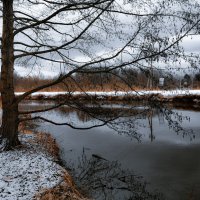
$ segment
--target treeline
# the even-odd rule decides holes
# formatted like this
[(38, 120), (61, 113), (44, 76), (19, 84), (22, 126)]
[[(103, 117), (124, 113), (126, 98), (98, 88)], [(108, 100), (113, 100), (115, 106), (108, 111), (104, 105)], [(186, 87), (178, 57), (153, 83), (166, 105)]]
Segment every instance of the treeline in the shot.
[[(191, 77), (187, 74), (181, 78), (175, 77), (169, 73), (164, 74), (158, 70), (144, 70), (126, 69), (118, 70), (112, 71), (108, 73), (102, 72), (97, 73), (97, 71), (86, 71), (78, 73), (68, 78), (63, 82), (55, 86), (45, 89), (45, 91), (103, 91), (124, 90), (126, 91), (129, 90), (158, 89), (160, 88), (165, 89), (175, 89), (185, 87), (200, 88), (200, 73), (198, 73), (193, 77)], [(54, 79), (52, 78), (36, 77), (21, 77), (16, 74), (14, 79), (15, 85), (15, 91), (26, 91), (34, 88), (38, 86), (52, 82)], [(159, 85), (159, 79), (164, 77), (164, 85)]]

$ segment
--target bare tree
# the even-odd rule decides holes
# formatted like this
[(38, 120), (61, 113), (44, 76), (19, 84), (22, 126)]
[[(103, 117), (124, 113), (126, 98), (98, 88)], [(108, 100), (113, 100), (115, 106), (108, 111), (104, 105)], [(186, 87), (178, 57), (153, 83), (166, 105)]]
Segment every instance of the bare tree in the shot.
[[(2, 109), (3, 110), (1, 131), (0, 133), (4, 151), (13, 147), (19, 144), (18, 135), (18, 124), (24, 121), (38, 119), (59, 125), (68, 125), (74, 128), (72, 124), (55, 122), (41, 117), (39, 113), (47, 111), (58, 107), (66, 103), (83, 111), (88, 112), (93, 118), (96, 115), (78, 102), (62, 101), (52, 107), (41, 110), (27, 111), (23, 111), (19, 110), (18, 106), (20, 102), (33, 93), (60, 83), (62, 83), (68, 89), (68, 81), (74, 80), (72, 76), (76, 73), (110, 73), (119, 68), (131, 67), (136, 68), (145, 67), (146, 60), (157, 58), (166, 62), (169, 59), (176, 59), (177, 55), (185, 57), (178, 45), (184, 37), (195, 32), (194, 29), (199, 23), (199, 15), (191, 16), (184, 10), (186, 6), (182, 2), (176, 1), (149, 1), (144, 0), (136, 1), (104, 0), (88, 0), (84, 1), (70, 0), (1, 0), (0, 5), (3, 24), (1, 43), (1, 58), (2, 62), (1, 71), (1, 87)], [(23, 65), (34, 69), (34, 66), (39, 65), (42, 67), (51, 66), (60, 70), (60, 75), (50, 83), (42, 85), (30, 90), (19, 96), (14, 95), (15, 87), (13, 83), (14, 75), (14, 70), (16, 65)], [(108, 124), (110, 120), (99, 119), (102, 125)], [(154, 48), (151, 52), (145, 53), (150, 47), (153, 41)], [(195, 6), (186, 1), (187, 4), (192, 8)], [(32, 113), (39, 114), (31, 118)], [(81, 88), (81, 84), (76, 82), (77, 86)], [(92, 70), (97, 66), (99, 70)], [(183, 5), (179, 9), (177, 5)], [(72, 91), (68, 90), (70, 96)], [(179, 21), (177, 26), (176, 20)], [(174, 2), (173, 6), (170, 2)]]

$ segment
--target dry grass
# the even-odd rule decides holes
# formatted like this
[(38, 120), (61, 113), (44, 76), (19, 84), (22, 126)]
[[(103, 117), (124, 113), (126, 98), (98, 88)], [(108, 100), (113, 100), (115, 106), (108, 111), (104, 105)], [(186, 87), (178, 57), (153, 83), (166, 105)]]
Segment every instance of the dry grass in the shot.
[(57, 186), (53, 188), (44, 190), (37, 194), (35, 197), (36, 200), (86, 200), (88, 199), (84, 198), (76, 188), (74, 184), (72, 179), (67, 172), (64, 175), (64, 180)]
[[(54, 188), (48, 189), (41, 191), (35, 196), (36, 200), (84, 200), (82, 199), (86, 200), (76, 188), (76, 187), (71, 177), (66, 170), (65, 170), (62, 178), (63, 178), (62, 182)], [(59, 159), (59, 148), (56, 142), (56, 141), (50, 134), (46, 133), (38, 132), (40, 133), (37, 133), (35, 138), (34, 141), (35, 142), (40, 145), (44, 148), (46, 152), (53, 156), (57, 159)]]
[(48, 133), (40, 132), (36, 132), (35, 129), (35, 124), (25, 122), (27, 123), (20, 123), (18, 129), (19, 132), (23, 134), (32, 134), (34, 135), (33, 139), (29, 140), (29, 142), (39, 145), (41, 149), (45, 151), (47, 153), (51, 155), (56, 159), (60, 158), (59, 157), (59, 148), (57, 144), (55, 139)]
[[(58, 185), (53, 188), (47, 189), (41, 191), (35, 195), (34, 200), (86, 200), (81, 193), (77, 190), (72, 178), (64, 168), (63, 170), (63, 174), (62, 181)], [(30, 129), (30, 123), (29, 125), (25, 124), (21, 124), (19, 127), (20, 132), (26, 134), (33, 134), (34, 132), (35, 137), (28, 142), (30, 142), (39, 145), (41, 149), (55, 158), (55, 160), (59, 160), (59, 148), (57, 144), (55, 139), (48, 133), (38, 132), (33, 131)]]
[(40, 145), (44, 150), (55, 158), (58, 159), (59, 157), (59, 148), (57, 144), (55, 139), (48, 133), (38, 132), (35, 137), (34, 142)]
[(33, 134), (33, 131), (29, 129), (26, 129), (25, 125), (21, 123), (20, 125), (19, 123), (18, 130), (19, 132), (23, 134)]

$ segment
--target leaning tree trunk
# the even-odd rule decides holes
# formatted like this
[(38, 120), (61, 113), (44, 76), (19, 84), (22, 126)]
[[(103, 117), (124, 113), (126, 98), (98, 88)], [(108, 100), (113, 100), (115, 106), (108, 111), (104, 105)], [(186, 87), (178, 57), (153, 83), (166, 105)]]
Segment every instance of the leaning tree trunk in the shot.
[(14, 47), (13, 40), (14, 42), (13, 15), (13, 0), (3, 0), (3, 23), (2, 46), (2, 55), (1, 78), (1, 84), (2, 111), (3, 109), (2, 120), (1, 131), (0, 133), (3, 140), (2, 140), (5, 145), (4, 148), (6, 150), (10, 149), (15, 146), (19, 144), (18, 135), (18, 106), (16, 103), (15, 99), (13, 79), (14, 73)]

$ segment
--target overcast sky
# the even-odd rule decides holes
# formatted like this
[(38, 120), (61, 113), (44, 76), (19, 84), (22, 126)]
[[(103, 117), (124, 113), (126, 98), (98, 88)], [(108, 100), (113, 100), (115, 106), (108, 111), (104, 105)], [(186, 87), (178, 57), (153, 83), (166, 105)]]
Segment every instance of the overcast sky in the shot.
[[(32, 65), (31, 67), (26, 67), (15, 65), (15, 70), (19, 76), (38, 76), (51, 77), (58, 76), (60, 72), (60, 68), (62, 72), (63, 70), (63, 66), (61, 65), (56, 65), (56, 66), (52, 63), (48, 61), (44, 61), (46, 62), (42, 62), (42, 67), (36, 64), (33, 69)], [(186, 52), (193, 52), (198, 54), (200, 51), (200, 36), (192, 36), (194, 37), (189, 36), (182, 41), (182, 44)], [(31, 7), (27, 8), (24, 4), (20, 9), (27, 12), (35, 15), (43, 12), (43, 6), (38, 7), (37, 4), (35, 7)], [(73, 51), (74, 50), (70, 51), (70, 57), (77, 61), (79, 61), (83, 62), (88, 60), (88, 59), (85, 55), (80, 53), (81, 52)], [(117, 48), (121, 46), (122, 45), (121, 41), (116, 38), (113, 36), (114, 37), (110, 39), (106, 45), (110, 47)], [(101, 55), (106, 52), (106, 47), (102, 48), (102, 46), (96, 44), (92, 46), (92, 51), (95, 51), (96, 56), (97, 55)], [(187, 68), (187, 64), (183, 61), (179, 67), (178, 65), (180, 64), (176, 63), (168, 63), (168, 65), (172, 65), (173, 66), (168, 66), (168, 68), (180, 67)], [(122, 15), (119, 16), (119, 17), (121, 21), (122, 21), (127, 24), (131, 23), (132, 18)], [(21, 36), (18, 37), (17, 40), (27, 41), (27, 38), (25, 38)], [(125, 26), (124, 28), (127, 32), (127, 34), (131, 30), (129, 26)], [(160, 67), (165, 67), (167, 66), (161, 63), (156, 64)], [(127, 10), (132, 10), (133, 8), (128, 5), (126, 7)], [(97, 37), (101, 38), (101, 31)], [(67, 17), (69, 18), (73, 18), (74, 16), (72, 15)], [(140, 9), (143, 7), (141, 6), (137, 8), (135, 9)], [(0, 27), (2, 26), (2, 22), (1, 21)], [(56, 55), (55, 58), (56, 60)]]

